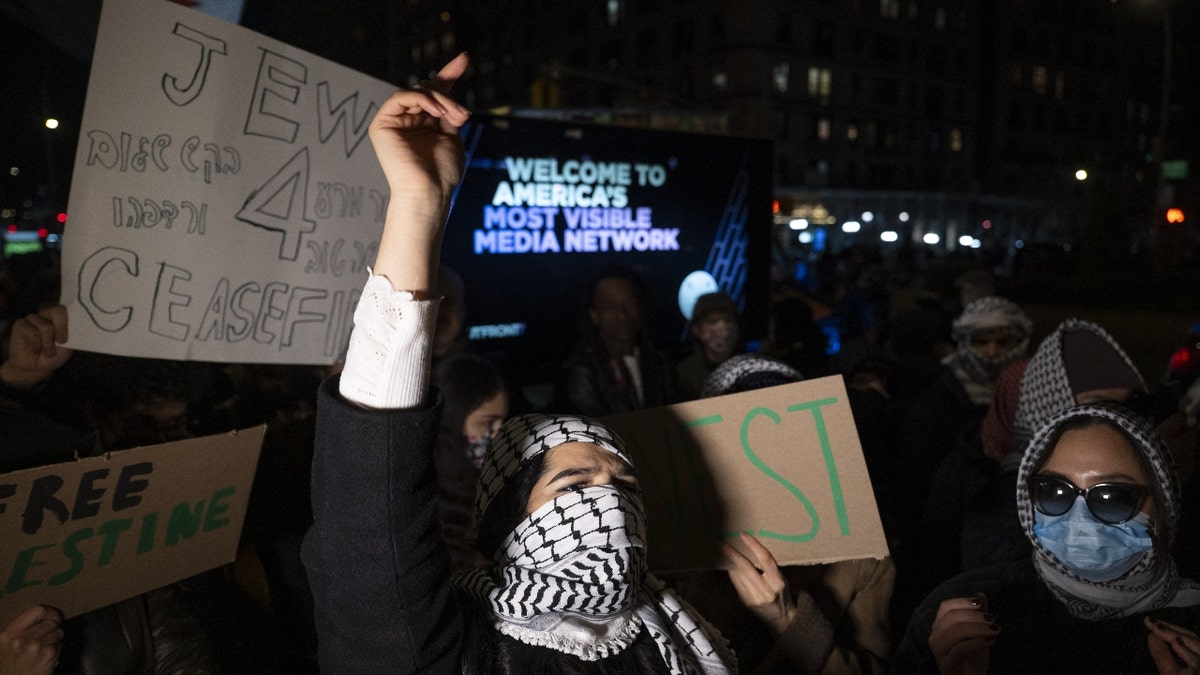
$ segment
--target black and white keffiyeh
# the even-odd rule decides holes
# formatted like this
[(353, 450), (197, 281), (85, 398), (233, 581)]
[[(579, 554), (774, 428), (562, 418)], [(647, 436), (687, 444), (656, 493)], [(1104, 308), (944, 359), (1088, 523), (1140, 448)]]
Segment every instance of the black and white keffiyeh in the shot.
[[(1114, 404), (1103, 403), (1073, 407), (1054, 416), (1037, 431), (1026, 450), (1019, 469), (1016, 494), (1019, 517), (1027, 537), (1033, 543), (1035, 568), (1052, 593), (1064, 604), (1073, 616), (1093, 620), (1130, 616), (1168, 606), (1192, 606), (1200, 604), (1200, 585), (1179, 575), (1170, 553), (1179, 519), (1179, 486), (1172, 458), (1161, 438), (1134, 414)], [(1133, 447), (1152, 471), (1146, 477), (1152, 492), (1155, 509), (1153, 533), (1154, 547), (1125, 575), (1113, 581), (1099, 582), (1084, 579), (1070, 572), (1034, 535), (1034, 511), (1027, 482), (1048, 458), (1058, 440), (1060, 426), (1080, 417), (1100, 418), (1124, 431), (1133, 441)]]
[[(1054, 415), (1076, 405), (1076, 389), (1071, 383), (1064, 354), (1064, 336), (1075, 331), (1088, 331), (1098, 336), (1100, 343), (1111, 347), (1112, 353), (1104, 361), (1105, 365), (1098, 363), (1094, 366), (1098, 371), (1123, 366), (1121, 373), (1112, 373), (1112, 386), (1131, 381), (1141, 383), (1139, 389), (1145, 391), (1145, 385), (1132, 361), (1112, 337), (1101, 327), (1093, 323), (1077, 319), (1068, 319), (1042, 341), (1027, 367), (1021, 383), (1019, 400), (1013, 428), (1014, 448), (1023, 450), (1035, 431)], [(1102, 378), (1104, 372), (1093, 373), (1093, 379)]]
[(762, 354), (746, 353), (732, 356), (721, 363), (707, 377), (702, 388), (701, 397), (705, 398), (743, 392), (768, 387), (802, 381), (804, 377), (798, 370), (779, 359)]
[[(1001, 371), (1026, 353), (1032, 329), (1032, 322), (1017, 304), (997, 296), (988, 296), (969, 303), (952, 324), (952, 335), (956, 342), (956, 351), (945, 358), (942, 363), (952, 370), (974, 404), (978, 405), (989, 405), (994, 384)], [(1020, 340), (1007, 353), (988, 358), (982, 356), (972, 348), (972, 336), (979, 331), (1001, 331), (1015, 336)]]
[[(645, 627), (672, 673), (694, 675), (736, 672), (736, 661), (719, 633), (645, 570), (645, 520), (640, 497), (613, 486), (594, 486), (562, 494), (524, 518), (499, 546), (492, 564), (457, 577), (455, 583), (492, 609), (496, 630), (524, 643), (554, 649), (587, 660), (605, 659), (629, 647)], [(585, 417), (536, 415), (515, 416), (505, 422), (490, 447), (482, 468), (476, 506), (481, 517), (501, 489), (533, 458), (567, 442), (592, 443), (630, 462), (622, 440), (601, 423)]]

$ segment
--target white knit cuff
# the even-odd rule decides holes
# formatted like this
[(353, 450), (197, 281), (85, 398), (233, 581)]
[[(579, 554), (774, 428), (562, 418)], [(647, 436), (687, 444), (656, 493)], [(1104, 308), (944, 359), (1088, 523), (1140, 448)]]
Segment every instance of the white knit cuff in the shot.
[(339, 389), (343, 398), (368, 408), (385, 409), (415, 408), (424, 403), (429, 384), (432, 337), (440, 299), (417, 300), (411, 291), (395, 291), (386, 277), (371, 274), (354, 313), (354, 324)]

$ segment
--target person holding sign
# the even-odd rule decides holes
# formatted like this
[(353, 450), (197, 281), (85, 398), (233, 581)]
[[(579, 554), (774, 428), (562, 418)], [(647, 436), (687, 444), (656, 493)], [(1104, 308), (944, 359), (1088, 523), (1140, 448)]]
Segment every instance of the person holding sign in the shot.
[(1049, 419), (1028, 444), (1019, 469), (1016, 495), (1021, 524), (1034, 550), (1030, 558), (963, 573), (939, 586), (915, 611), (899, 651), (898, 666), (904, 673), (1031, 673), (1064, 667), (1071, 673), (1200, 673), (1200, 584), (1179, 575), (1171, 551), (1178, 534), (1180, 501), (1179, 484), (1172, 458), (1161, 437), (1140, 418), (1116, 404), (1102, 403), (1073, 407)]
[(645, 571), (643, 515), (634, 473), (621, 440), (596, 421), (576, 416), (525, 415), (505, 421), (485, 456), (475, 505), (480, 518), (479, 547), (492, 564), (451, 581), (448, 551), (437, 530), (434, 459), (442, 397), (429, 388), (437, 261), (450, 196), (462, 175), (465, 157), (459, 130), (470, 114), (446, 93), (469, 65), (465, 53), (448, 63), (431, 82), (394, 94), (380, 108), (368, 131), (391, 191), (379, 253), (359, 303), (344, 372), (321, 386), (313, 476), (314, 523), (304, 542), (304, 558), (314, 595), (322, 673), (725, 673), (737, 668), (719, 635)]
[(0, 675), (49, 675), (57, 665), (64, 635), (60, 625), (63, 618), (61, 613), (56, 609), (36, 604), (23, 612), (0, 631)]

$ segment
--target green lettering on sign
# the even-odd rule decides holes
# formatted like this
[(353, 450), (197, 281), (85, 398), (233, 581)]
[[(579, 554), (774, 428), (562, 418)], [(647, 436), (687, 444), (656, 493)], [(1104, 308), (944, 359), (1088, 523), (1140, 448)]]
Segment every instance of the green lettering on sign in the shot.
[(822, 412), (821, 407), (837, 403), (837, 399), (832, 397), (798, 404), (787, 407), (788, 412), (810, 411), (815, 425), (829, 481), (830, 487), (841, 534), (846, 537), (850, 534), (850, 530), (845, 500), (836, 464)]
[(778, 426), (782, 418), (774, 411), (767, 408), (759, 407), (748, 412), (742, 423), (740, 437), (743, 450), (749, 460), (757, 469), (788, 490), (803, 505), (811, 520), (813, 527), (805, 534), (785, 534), (759, 529), (756, 534), (763, 537), (785, 541), (802, 543), (812, 539), (819, 533), (819, 516), (813, 504), (802, 491), (761, 460), (750, 446), (749, 439), (750, 424), (756, 417), (765, 416)]

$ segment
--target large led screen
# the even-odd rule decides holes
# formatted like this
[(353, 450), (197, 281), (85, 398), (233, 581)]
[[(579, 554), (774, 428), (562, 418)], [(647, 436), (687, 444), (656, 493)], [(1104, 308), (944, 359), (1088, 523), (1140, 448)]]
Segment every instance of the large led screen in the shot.
[(771, 143), (765, 140), (660, 131), (523, 118), (476, 116), (463, 130), (467, 156), (467, 171), (454, 199), (444, 244), (443, 262), (463, 276), (466, 289), (467, 334), (473, 349), (499, 362), (511, 384), (518, 386), (550, 384), (579, 334), (579, 320), (586, 304), (585, 291), (594, 275), (609, 264), (633, 268), (645, 281), (653, 300), (647, 326), (662, 349), (674, 354), (686, 339), (692, 303), (701, 294), (719, 289), (731, 294), (742, 307), (746, 338), (760, 340), (764, 332), (771, 214)]

